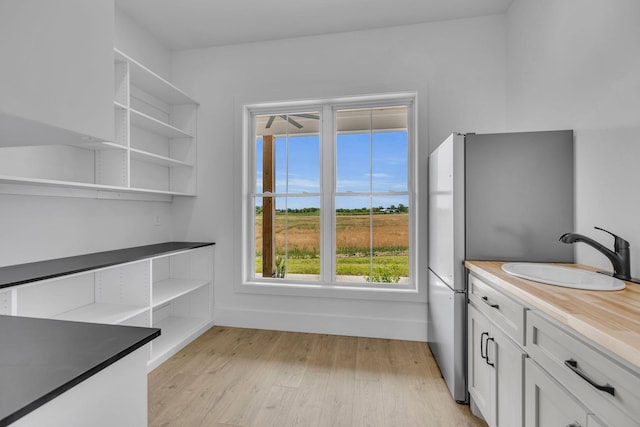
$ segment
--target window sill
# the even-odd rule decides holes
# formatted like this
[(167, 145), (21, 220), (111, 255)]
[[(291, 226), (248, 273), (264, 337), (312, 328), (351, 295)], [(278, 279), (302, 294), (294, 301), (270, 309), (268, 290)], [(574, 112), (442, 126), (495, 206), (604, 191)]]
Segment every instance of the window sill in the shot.
[(370, 285), (347, 285), (339, 283), (326, 283), (296, 282), (292, 280), (279, 282), (258, 279), (245, 281), (236, 287), (236, 291), (240, 293), (268, 295), (346, 299), (373, 300), (426, 303), (426, 292), (419, 292), (412, 284), (402, 284), (397, 287), (393, 285), (380, 285), (380, 287), (374, 287)]

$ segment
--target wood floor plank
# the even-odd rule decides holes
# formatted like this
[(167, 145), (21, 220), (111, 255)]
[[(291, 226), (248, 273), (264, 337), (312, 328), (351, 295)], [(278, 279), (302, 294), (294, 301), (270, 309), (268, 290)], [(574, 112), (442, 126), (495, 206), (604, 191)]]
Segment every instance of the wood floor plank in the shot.
[(324, 427), (348, 427), (352, 426), (353, 414), (353, 410), (356, 393), (355, 389), (356, 385), (355, 381), (356, 363), (357, 341), (352, 337), (336, 337), (336, 347), (333, 358), (329, 380), (329, 385), (326, 390), (323, 398), (324, 402), (318, 425)]
[(389, 426), (405, 427), (447, 427), (451, 426), (486, 427), (485, 423), (472, 415), (468, 407), (454, 402), (426, 343), (403, 341), (219, 327), (214, 327), (149, 374), (149, 426), (281, 427), (286, 426), (314, 427)]
[(337, 337), (330, 335), (316, 335), (313, 344), (306, 371), (298, 388), (296, 394), (293, 404), (286, 421), (285, 426), (307, 426), (311, 427), (319, 425), (321, 415), (325, 406), (324, 396), (327, 388), (336, 347)]

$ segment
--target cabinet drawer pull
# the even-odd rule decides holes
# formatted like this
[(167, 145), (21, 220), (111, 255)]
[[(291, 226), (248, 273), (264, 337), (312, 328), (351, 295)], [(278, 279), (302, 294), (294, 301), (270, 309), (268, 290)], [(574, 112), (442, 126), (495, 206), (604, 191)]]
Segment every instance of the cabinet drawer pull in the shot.
[(609, 385), (600, 385), (596, 383), (583, 372), (578, 368), (578, 362), (572, 359), (563, 361), (566, 366), (583, 379), (598, 390), (603, 391), (612, 395), (615, 396), (615, 388)]
[(488, 305), (491, 307), (499, 310), (499, 305), (497, 304), (492, 304), (488, 301), (488, 297), (487, 296), (483, 296), (481, 299)]
[(485, 359), (486, 362), (487, 357), (486, 353), (486, 349), (484, 347), (484, 340), (485, 336), (486, 336), (488, 340), (489, 335), (488, 332), (482, 332), (481, 337), (480, 348), (480, 352), (481, 358)]
[(486, 355), (486, 359), (485, 359), (487, 364), (492, 367), (495, 367), (495, 363), (489, 361), (488, 350), (489, 346), (488, 343), (489, 341), (493, 341), (495, 343), (494, 337), (488, 337), (486, 341), (486, 350), (485, 348)]
[(572, 423), (567, 425), (567, 427), (581, 427), (581, 425), (580, 424), (576, 422), (577, 423)]

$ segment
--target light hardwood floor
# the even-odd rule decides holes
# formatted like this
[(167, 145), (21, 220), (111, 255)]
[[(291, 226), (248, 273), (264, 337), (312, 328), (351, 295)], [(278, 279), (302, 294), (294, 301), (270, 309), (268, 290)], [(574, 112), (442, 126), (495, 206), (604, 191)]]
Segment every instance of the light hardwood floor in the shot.
[(382, 426), (386, 427), (421, 426), (438, 427), (487, 426), (471, 414), (468, 406), (456, 404), (452, 399), (426, 343), (417, 342), (220, 327), (214, 327), (149, 374), (149, 426), (254, 426), (265, 427), (303, 426)]

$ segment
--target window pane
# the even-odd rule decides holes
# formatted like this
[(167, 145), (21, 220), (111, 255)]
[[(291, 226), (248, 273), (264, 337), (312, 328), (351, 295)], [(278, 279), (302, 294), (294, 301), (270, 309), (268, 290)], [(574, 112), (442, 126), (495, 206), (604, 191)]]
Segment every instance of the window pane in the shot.
[[(283, 254), (286, 258), (286, 271), (288, 279), (311, 280), (320, 280), (320, 197), (289, 197), (287, 203), (287, 212), (278, 212), (278, 216), (286, 215), (286, 241), (285, 246), (287, 252)], [(278, 231), (277, 239), (280, 239), (280, 231)], [(282, 247), (279, 243), (278, 248)]]
[(408, 190), (407, 181), (408, 173), (407, 169), (408, 163), (408, 143), (406, 131), (393, 131), (389, 132), (377, 132), (372, 135), (372, 192), (405, 192)]
[[(256, 193), (275, 192), (280, 194), (309, 192), (314, 193), (320, 192), (320, 115), (318, 111), (308, 113), (297, 113), (278, 115), (261, 115), (255, 117), (256, 141), (255, 152), (256, 166)], [(272, 181), (263, 181), (263, 174), (273, 173)]]
[(289, 137), (288, 146), (288, 193), (320, 193), (320, 139), (318, 135), (311, 136), (303, 136)]
[(374, 197), (373, 201), (372, 230), (372, 261), (371, 282), (378, 283), (397, 283), (408, 279), (409, 265), (409, 229), (408, 196), (386, 196), (382, 197)]
[[(288, 241), (287, 237), (288, 233), (288, 223), (289, 217), (287, 213), (287, 197), (276, 197), (275, 216), (275, 232), (273, 236), (275, 247), (274, 269), (273, 278), (285, 278), (287, 271), (287, 257)], [(264, 237), (268, 240), (268, 235)]]
[(255, 182), (256, 193), (263, 193), (263, 144), (264, 142), (262, 136), (257, 136), (255, 145), (256, 173), (256, 184)]
[(353, 134), (338, 134), (336, 140), (336, 191), (339, 192), (370, 192), (370, 133), (355, 133)]
[[(304, 280), (320, 280), (320, 197), (265, 197), (256, 199), (256, 277), (286, 278)], [(265, 217), (268, 225), (269, 212), (265, 212), (271, 202), (272, 210), (271, 217), (273, 226), (271, 230), (265, 224)], [(264, 253), (273, 255), (265, 257)], [(264, 200), (264, 206), (260, 205)]]
[[(264, 251), (264, 238), (265, 232), (268, 232), (268, 227), (265, 231), (263, 209), (264, 209), (262, 197), (255, 197), (255, 248), (256, 276), (260, 277), (263, 275)], [(271, 275), (270, 271), (267, 271), (267, 275)]]
[(407, 107), (394, 107), (375, 109), (371, 110), (372, 134), (372, 192), (407, 191), (408, 140), (407, 125)]
[(371, 131), (371, 109), (362, 110), (342, 110), (336, 112), (336, 192), (369, 192), (371, 188)]
[(277, 137), (275, 140), (275, 154), (274, 158), (275, 176), (275, 192), (281, 194), (287, 193), (287, 153), (288, 137)]
[(338, 281), (363, 282), (370, 276), (371, 264), (371, 198), (364, 196), (337, 196), (336, 201), (336, 274)]

